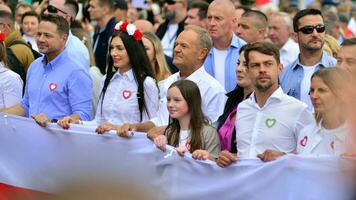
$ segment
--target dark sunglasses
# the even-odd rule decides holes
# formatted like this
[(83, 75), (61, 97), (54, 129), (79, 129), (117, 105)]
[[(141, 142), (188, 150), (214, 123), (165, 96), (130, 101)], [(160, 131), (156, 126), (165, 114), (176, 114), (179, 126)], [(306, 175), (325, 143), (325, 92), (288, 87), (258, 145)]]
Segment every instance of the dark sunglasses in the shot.
[(166, 0), (165, 2), (169, 5), (173, 5), (181, 1), (173, 0)]
[(54, 14), (58, 13), (58, 11), (64, 13), (64, 14), (68, 14), (68, 13), (51, 5), (48, 5), (47, 10), (49, 13), (53, 13)]
[(316, 25), (314, 26), (305, 26), (299, 29), (298, 32), (300, 31), (301, 32), (304, 34), (310, 34), (314, 32), (314, 28), (318, 33), (323, 33), (325, 30), (325, 26), (323, 25)]

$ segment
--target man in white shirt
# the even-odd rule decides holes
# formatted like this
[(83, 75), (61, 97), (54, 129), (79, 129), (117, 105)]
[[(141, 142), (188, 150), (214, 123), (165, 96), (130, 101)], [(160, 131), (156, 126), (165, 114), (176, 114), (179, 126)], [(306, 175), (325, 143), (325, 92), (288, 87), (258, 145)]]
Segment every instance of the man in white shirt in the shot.
[(207, 31), (197, 26), (187, 26), (183, 32), (178, 37), (175, 43), (173, 64), (177, 66), (180, 71), (168, 77), (160, 88), (160, 102), (159, 106), (158, 117), (153, 119), (150, 121), (138, 124), (125, 124), (119, 127), (116, 127), (119, 135), (128, 136), (130, 131), (148, 132), (149, 138), (154, 138), (158, 135), (164, 132), (166, 125), (168, 125), (169, 114), (167, 110), (167, 101), (166, 96), (169, 86), (176, 81), (182, 79), (187, 79), (196, 83), (199, 87), (202, 98), (202, 110), (205, 115), (213, 124), (223, 112), (226, 100), (225, 91), (218, 81), (216, 80), (205, 71), (203, 64), (208, 53), (212, 46), (212, 42)]
[(227, 151), (223, 151), (219, 156), (217, 163), (220, 167), (225, 167), (236, 161), (239, 158), (259, 158), (263, 161), (268, 161), (273, 160), (286, 153), (295, 152), (297, 145), (297, 140), (300, 130), (314, 120), (312, 113), (308, 110), (307, 105), (283, 93), (283, 92), (278, 82), (278, 78), (282, 70), (282, 66), (279, 59), (279, 51), (273, 44), (265, 42), (259, 42), (248, 45), (244, 52), (248, 68), (248, 74), (255, 87), (255, 92), (246, 100), (239, 104), (237, 112), (236, 125), (236, 135), (238, 155), (237, 156)]
[(297, 59), (299, 52), (299, 47), (298, 45), (291, 37), (293, 26), (291, 18), (289, 14), (283, 12), (279, 12), (273, 14), (269, 16), (268, 23), (269, 29), (268, 34), (268, 38), (279, 48), (280, 56), (280, 60), (284, 67), (288, 65)]

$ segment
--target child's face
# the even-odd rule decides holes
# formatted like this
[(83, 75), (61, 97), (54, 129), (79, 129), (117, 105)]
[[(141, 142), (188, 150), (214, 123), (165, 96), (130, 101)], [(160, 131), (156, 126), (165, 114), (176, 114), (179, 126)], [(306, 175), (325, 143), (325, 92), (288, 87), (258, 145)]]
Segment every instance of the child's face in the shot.
[(180, 91), (177, 87), (173, 87), (168, 90), (167, 99), (167, 108), (169, 112), (170, 117), (174, 119), (183, 119), (183, 118), (188, 116), (189, 112), (189, 109), (186, 101), (182, 95)]

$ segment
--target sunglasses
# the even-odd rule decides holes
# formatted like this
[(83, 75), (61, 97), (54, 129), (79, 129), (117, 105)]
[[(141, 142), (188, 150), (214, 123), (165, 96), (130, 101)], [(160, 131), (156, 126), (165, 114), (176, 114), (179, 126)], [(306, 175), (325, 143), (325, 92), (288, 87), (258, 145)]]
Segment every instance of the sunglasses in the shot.
[(181, 1), (173, 0), (166, 0), (165, 2), (169, 5), (173, 5), (180, 2)]
[(47, 10), (49, 13), (53, 13), (54, 14), (58, 13), (58, 11), (64, 13), (64, 14), (68, 14), (68, 13), (51, 5), (48, 5)]
[(314, 32), (314, 28), (318, 33), (323, 33), (325, 30), (325, 26), (323, 25), (316, 25), (314, 26), (305, 26), (299, 29), (298, 32), (300, 31), (301, 32), (304, 34), (310, 34)]

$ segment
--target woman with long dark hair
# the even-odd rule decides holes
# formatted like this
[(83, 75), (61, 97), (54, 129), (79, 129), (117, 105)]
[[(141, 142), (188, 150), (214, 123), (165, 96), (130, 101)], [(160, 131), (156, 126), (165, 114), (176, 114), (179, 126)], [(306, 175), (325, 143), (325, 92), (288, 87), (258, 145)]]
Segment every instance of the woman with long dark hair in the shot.
[[(142, 42), (142, 33), (137, 29), (135, 25), (124, 22), (119, 22), (115, 27), (115, 29), (109, 41), (109, 48), (107, 60), (107, 67), (106, 74), (103, 78), (99, 100), (94, 121), (96, 125), (101, 125), (96, 129), (99, 134), (113, 129), (115, 126), (114, 124), (120, 125), (123, 123), (138, 123), (142, 121), (146, 121), (156, 116), (158, 108), (158, 102), (159, 94), (156, 82), (153, 74), (151, 65)], [(87, 123), (92, 125), (93, 122)]]

